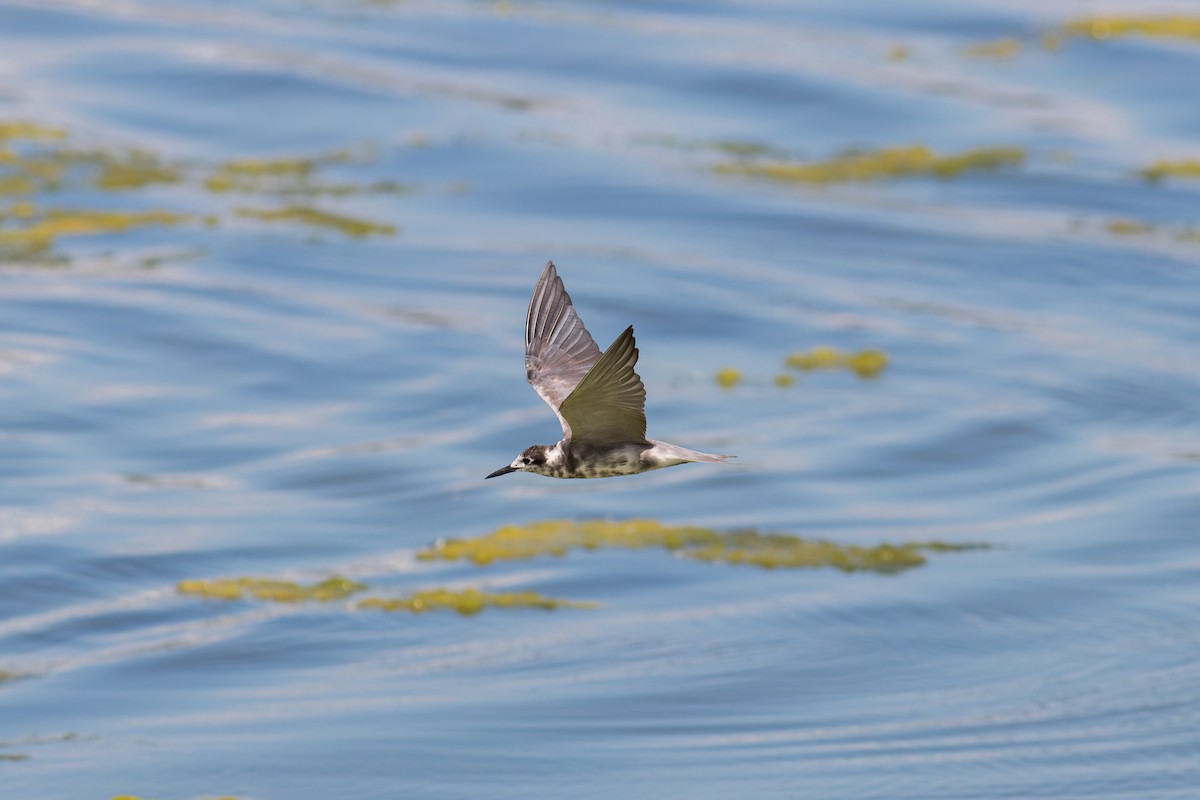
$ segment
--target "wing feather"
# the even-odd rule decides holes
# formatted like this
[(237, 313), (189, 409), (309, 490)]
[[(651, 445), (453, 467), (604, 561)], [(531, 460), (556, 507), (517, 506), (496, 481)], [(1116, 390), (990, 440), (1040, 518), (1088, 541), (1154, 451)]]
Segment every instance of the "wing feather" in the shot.
[(562, 403), (558, 411), (573, 444), (609, 444), (646, 441), (645, 394), (644, 385), (634, 369), (639, 355), (631, 326), (623, 332), (594, 364), (571, 394)]
[(600, 350), (580, 319), (552, 262), (548, 262), (535, 287), (527, 314), (526, 327), (526, 366), (528, 382), (558, 416), (566, 439), (572, 437), (572, 429), (559, 409), (601, 356)]

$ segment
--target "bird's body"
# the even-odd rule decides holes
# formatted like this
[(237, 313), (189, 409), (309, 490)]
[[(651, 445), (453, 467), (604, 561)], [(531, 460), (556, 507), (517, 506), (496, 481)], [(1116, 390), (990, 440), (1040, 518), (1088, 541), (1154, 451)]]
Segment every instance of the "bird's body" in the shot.
[(523, 466), (523, 470), (555, 478), (600, 478), (634, 474), (693, 461), (723, 462), (729, 456), (715, 456), (652, 440), (641, 443), (623, 443), (608, 445), (582, 445), (564, 440), (554, 445), (534, 445), (522, 453), (521, 460), (529, 457), (530, 463)]
[(579, 318), (552, 262), (548, 262), (535, 288), (526, 320), (526, 370), (529, 383), (558, 416), (564, 436), (556, 445), (531, 445), (508, 466), (491, 473), (488, 478), (521, 470), (556, 478), (598, 478), (634, 474), (688, 462), (723, 462), (732, 456), (708, 454), (645, 438), (645, 389), (634, 368), (638, 356), (631, 325), (602, 354)]

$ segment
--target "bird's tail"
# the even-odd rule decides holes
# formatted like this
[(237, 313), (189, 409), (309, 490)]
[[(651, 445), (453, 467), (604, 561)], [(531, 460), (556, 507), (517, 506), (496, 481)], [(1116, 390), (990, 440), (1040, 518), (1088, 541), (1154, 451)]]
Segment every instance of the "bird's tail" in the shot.
[(737, 456), (730, 455), (722, 455), (699, 452), (668, 443), (651, 440), (654, 455), (666, 459), (689, 462), (710, 462), (721, 463)]

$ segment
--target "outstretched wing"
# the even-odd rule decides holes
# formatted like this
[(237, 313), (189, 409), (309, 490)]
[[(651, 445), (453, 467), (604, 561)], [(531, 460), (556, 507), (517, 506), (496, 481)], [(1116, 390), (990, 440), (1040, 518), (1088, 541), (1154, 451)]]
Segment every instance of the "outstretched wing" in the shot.
[(634, 369), (638, 356), (633, 330), (631, 325), (615, 340), (561, 405), (559, 415), (564, 421), (564, 428), (569, 427), (572, 444), (606, 444), (644, 442), (646, 430), (644, 385)]
[(528, 382), (559, 417), (565, 439), (571, 437), (572, 429), (559, 409), (601, 356), (599, 349), (577, 314), (552, 261), (548, 262), (535, 287), (528, 311), (526, 325), (526, 366)]

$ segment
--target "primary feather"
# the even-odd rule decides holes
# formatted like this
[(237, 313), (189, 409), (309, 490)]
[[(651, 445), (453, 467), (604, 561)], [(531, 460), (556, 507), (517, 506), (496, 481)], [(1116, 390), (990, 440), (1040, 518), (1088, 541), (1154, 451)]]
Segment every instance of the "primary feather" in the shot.
[(566, 438), (571, 436), (571, 427), (559, 410), (563, 403), (601, 357), (600, 350), (580, 319), (552, 262), (548, 262), (534, 289), (526, 319), (526, 369), (528, 382), (558, 416)]

